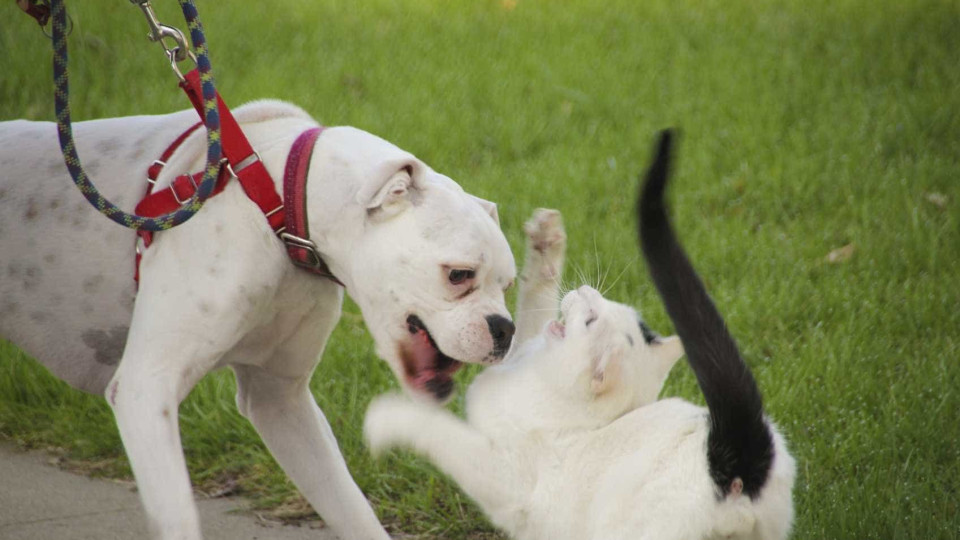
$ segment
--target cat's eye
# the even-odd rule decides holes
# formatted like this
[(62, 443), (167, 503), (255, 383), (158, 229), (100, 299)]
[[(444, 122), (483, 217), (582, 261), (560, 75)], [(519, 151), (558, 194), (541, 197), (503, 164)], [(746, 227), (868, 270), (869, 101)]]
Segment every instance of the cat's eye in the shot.
[(638, 319), (638, 324), (643, 338), (645, 342), (649, 345), (650, 344), (659, 338), (658, 334), (651, 329), (644, 321)]
[(591, 312), (591, 316), (585, 321), (585, 326), (588, 327), (597, 320), (598, 316), (595, 313)]
[(471, 280), (475, 277), (476, 272), (471, 269), (452, 269), (449, 271), (448, 278), (449, 282), (454, 285), (459, 285)]

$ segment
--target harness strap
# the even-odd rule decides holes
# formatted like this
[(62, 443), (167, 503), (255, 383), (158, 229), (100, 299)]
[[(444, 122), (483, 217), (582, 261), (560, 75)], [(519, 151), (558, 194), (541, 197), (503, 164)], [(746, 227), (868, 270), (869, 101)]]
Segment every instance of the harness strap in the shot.
[[(159, 159), (154, 161), (147, 170), (147, 176), (148, 184), (145, 199), (150, 196), (159, 175), (166, 163), (186, 139), (204, 123), (199, 121), (185, 131), (167, 147)], [(139, 268), (142, 257), (142, 251), (152, 243), (153, 231), (148, 231), (140, 228), (137, 232), (139, 239), (136, 250), (135, 271), (134, 280), (139, 282)], [(171, 189), (176, 189), (175, 185), (183, 177), (179, 177), (171, 184)], [(142, 201), (137, 205), (137, 212), (141, 211)], [(154, 215), (160, 215), (167, 212), (160, 211)], [(202, 173), (197, 175), (202, 182)], [(197, 178), (192, 178), (196, 186)], [(220, 183), (219, 176), (216, 184)]]
[[(223, 191), (231, 178), (237, 178), (247, 196), (261, 209), (273, 231), (283, 240), (293, 263), (306, 270), (329, 279), (342, 286), (342, 282), (333, 275), (319, 253), (315, 244), (309, 240), (306, 209), (306, 180), (314, 144), (323, 128), (312, 128), (301, 134), (295, 142), (287, 161), (284, 182), (284, 201), (278, 194), (274, 183), (260, 157), (252, 148), (229, 109), (217, 93), (217, 112), (210, 111), (219, 118), (223, 157), (211, 197)], [(204, 173), (180, 175), (165, 189), (153, 193), (153, 186), (166, 162), (193, 131), (203, 125), (199, 122), (180, 135), (148, 169), (147, 174), (149, 184), (145, 196), (135, 208), (138, 215), (150, 217), (166, 214), (178, 209), (195, 194)], [(204, 116), (199, 73), (195, 70), (187, 74), (181, 86), (200, 115)], [(153, 232), (139, 229), (138, 235), (142, 243), (137, 246), (135, 280), (139, 281), (139, 266), (143, 250), (153, 242)]]
[(151, 193), (153, 187), (159, 175), (166, 163), (183, 142), (197, 129), (203, 125), (203, 122), (198, 122), (181, 134), (163, 153), (159, 159), (154, 161), (152, 165), (148, 168), (147, 173), (148, 180), (147, 195)]
[[(223, 152), (231, 169), (232, 176), (236, 176), (248, 197), (255, 202), (266, 215), (272, 229), (276, 232), (283, 226), (283, 219), (280, 213), (283, 203), (277, 192), (273, 181), (257, 153), (253, 150), (229, 109), (217, 94), (217, 109), (219, 114)], [(201, 91), (199, 72), (194, 70), (187, 74), (184, 81), (180, 85), (188, 96), (199, 114), (203, 115), (202, 89)]]

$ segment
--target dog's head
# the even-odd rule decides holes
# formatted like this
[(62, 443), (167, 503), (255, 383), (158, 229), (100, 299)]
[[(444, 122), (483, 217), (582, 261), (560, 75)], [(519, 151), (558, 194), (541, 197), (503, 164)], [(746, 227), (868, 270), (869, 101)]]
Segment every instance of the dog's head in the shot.
[[(453, 392), (452, 374), (464, 363), (495, 363), (502, 359), (511, 345), (514, 327), (504, 301), (504, 291), (512, 284), (516, 273), (513, 255), (499, 227), (496, 205), (466, 193), (456, 182), (436, 172), (415, 157), (374, 136), (352, 128), (330, 128), (319, 138), (311, 166), (311, 197), (341, 198), (341, 207), (333, 215), (313, 217), (315, 205), (311, 202), (311, 225), (323, 220), (327, 223), (318, 242), (334, 273), (346, 284), (348, 293), (361, 308), (378, 350), (407, 389), (442, 401)], [(318, 189), (325, 184), (326, 194)]]

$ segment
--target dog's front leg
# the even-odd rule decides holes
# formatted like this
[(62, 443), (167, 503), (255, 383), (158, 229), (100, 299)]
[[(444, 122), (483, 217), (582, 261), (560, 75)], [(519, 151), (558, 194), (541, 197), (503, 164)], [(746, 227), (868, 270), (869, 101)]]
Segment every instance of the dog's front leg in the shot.
[[(144, 335), (158, 330), (157, 326), (146, 323), (145, 318), (138, 318), (136, 309), (126, 349), (117, 372), (106, 390), (106, 396), (112, 408), (139, 490), (153, 537), (165, 540), (199, 540), (201, 536), (198, 518), (182, 448), (178, 424), (178, 406), (195, 384), (215, 363), (224, 348), (215, 346), (215, 340), (192, 339), (194, 331), (170, 333), (167, 341)], [(155, 306), (149, 310), (152, 315), (158, 313)]]
[[(164, 540), (195, 540), (202, 537), (182, 448), (178, 424), (178, 406), (200, 378), (213, 368), (258, 323), (273, 297), (273, 291), (288, 262), (281, 257), (269, 258), (268, 244), (256, 241), (261, 221), (241, 218), (248, 202), (239, 187), (230, 188), (188, 223), (158, 235), (142, 259), (140, 285), (123, 356), (112, 381), (107, 386), (105, 395), (113, 410), (153, 534)], [(234, 218), (226, 214), (232, 209), (242, 213)], [(247, 214), (263, 219), (253, 207)], [(218, 242), (199, 241), (214, 236)]]
[(198, 518), (182, 448), (178, 424), (179, 396), (191, 388), (196, 381), (183, 381), (176, 373), (153, 373), (141, 368), (157, 359), (145, 357), (134, 359), (125, 356), (123, 365), (136, 364), (141, 367), (121, 369), (108, 387), (107, 397), (112, 407), (125, 449), (136, 479), (139, 492), (153, 537), (165, 540), (193, 540), (201, 538)]
[(250, 366), (234, 366), (238, 384), (238, 408), (254, 425), (271, 453), (299, 489), (332, 530), (345, 540), (381, 540), (390, 538), (379, 523), (369, 504), (350, 474), (328, 422), (309, 391), (309, 374), (296, 377), (278, 375), (260, 367)]

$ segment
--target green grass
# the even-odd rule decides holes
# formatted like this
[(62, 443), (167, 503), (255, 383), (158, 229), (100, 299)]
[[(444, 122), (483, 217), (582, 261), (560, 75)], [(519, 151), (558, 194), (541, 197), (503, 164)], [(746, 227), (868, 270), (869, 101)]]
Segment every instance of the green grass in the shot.
[[(861, 1), (672, 0), (419, 2), (306, 0), (281, 2), (201, 2), (219, 90), (231, 104), (268, 96), (294, 101), (328, 124), (360, 126), (413, 152), (478, 195), (498, 201), (503, 229), (520, 257), (522, 223), (538, 205), (562, 209), (570, 237), (567, 276), (596, 281), (605, 275), (610, 297), (640, 305), (656, 328), (670, 327), (637, 255), (631, 212), (636, 175), (645, 165), (656, 130), (675, 125), (683, 131), (672, 201), (680, 234), (757, 375), (771, 413), (785, 432), (798, 461), (796, 539), (956, 539), (960, 533), (960, 219), (960, 4), (949, 0)], [(393, 530), (448, 539), (492, 531), (464, 496), (422, 461), (401, 453), (376, 462), (365, 453), (358, 428), (370, 397), (396, 384), (378, 359), (356, 308), (349, 304), (312, 384), (316, 398), (330, 420), (358, 483)], [(186, 108), (158, 47), (143, 40), (146, 26), (137, 9), (121, 1), (70, 2), (75, 28), (70, 44), (74, 119), (163, 113)], [(0, 349), (0, 434), (30, 446), (59, 446), (104, 474), (125, 474), (128, 468), (104, 399), (71, 391), (10, 346)], [(221, 372), (205, 378), (180, 409), (183, 438), (194, 482), (212, 486), (237, 478), (242, 491), (267, 507), (289, 504), (297, 495), (233, 404), (233, 376)], [(1, 4), (0, 118), (53, 119), (49, 43), (11, 1)], [(701, 400), (689, 368), (678, 366), (665, 393)], [(834, 265), (824, 260), (829, 251), (852, 243), (853, 257)], [(174, 1), (158, 2), (162, 21), (181, 24)]]

